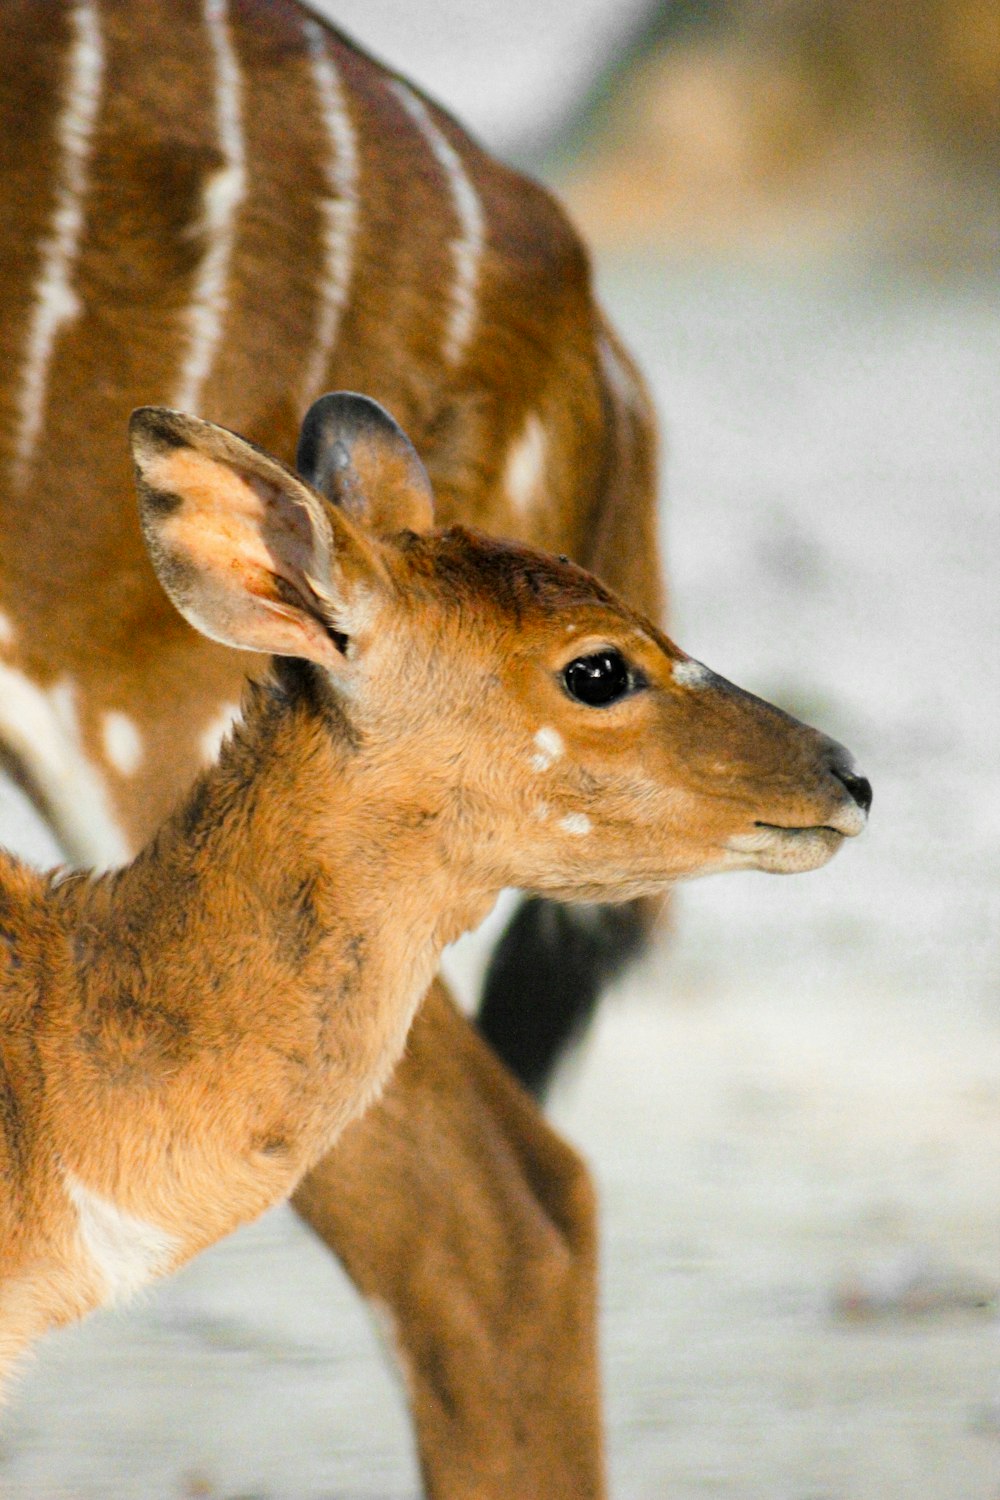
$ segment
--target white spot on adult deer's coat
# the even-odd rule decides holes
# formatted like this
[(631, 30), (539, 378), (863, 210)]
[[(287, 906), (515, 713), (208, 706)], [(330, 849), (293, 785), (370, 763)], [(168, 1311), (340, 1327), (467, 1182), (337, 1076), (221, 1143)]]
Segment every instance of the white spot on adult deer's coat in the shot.
[(531, 766), (538, 771), (546, 771), (564, 751), (564, 743), (561, 736), (555, 729), (546, 726), (539, 729), (534, 738), (535, 752), (531, 758)]
[(9, 666), (0, 666), (0, 737), (21, 761), (43, 798), (60, 841), (73, 861), (105, 869), (124, 864), (131, 854), (126, 837), (113, 814), (107, 785), (85, 750), (74, 683), (66, 677), (45, 690), (21, 671)]
[(544, 473), (547, 443), (545, 429), (537, 414), (531, 411), (526, 418), (521, 431), (509, 448), (504, 468), (503, 483), (504, 491), (514, 507), (521, 513), (526, 513), (538, 496)]
[(231, 728), (241, 717), (240, 704), (232, 703), (223, 706), (202, 733), (199, 739), (199, 747), (202, 761), (206, 765), (214, 764), (218, 757), (223, 740)]
[(124, 776), (131, 776), (136, 772), (143, 759), (143, 747), (141, 735), (135, 722), (122, 712), (112, 711), (105, 714), (103, 722), (103, 737), (105, 752), (109, 763)]
[(193, 296), (186, 312), (189, 334), (187, 351), (173, 402), (181, 409), (198, 410), (202, 388), (210, 370), (221, 337), (228, 301), (227, 280), (235, 237), (236, 215), (246, 193), (246, 164), (241, 109), (241, 78), (228, 30), (226, 0), (205, 0), (204, 15), (215, 72), (215, 107), (217, 136), (225, 165), (207, 179), (203, 188), (201, 228), (207, 242), (196, 279)]
[(424, 137), (447, 180), (459, 226), (459, 233), (451, 244), (454, 273), (450, 294), (451, 312), (447, 325), (443, 352), (449, 363), (458, 364), (469, 342), (476, 321), (479, 272), (485, 243), (485, 223), (482, 205), (456, 148), (435, 122), (423, 100), (401, 80), (393, 80), (391, 86)]
[(94, 129), (100, 105), (105, 62), (98, 9), (93, 0), (80, 0), (71, 10), (72, 37), (61, 109), (56, 126), (55, 201), (49, 232), (41, 247), (41, 270), (34, 288), (35, 297), (17, 400), (18, 408), (14, 442), (14, 480), (19, 487), (26, 484), (44, 415), (50, 366), (56, 340), (62, 328), (79, 314), (80, 304), (73, 283), (84, 219), (84, 208)]
[(695, 688), (703, 686), (712, 680), (714, 674), (701, 663), (689, 658), (677, 661), (673, 664), (672, 673), (675, 682), (683, 686)]
[(324, 166), (329, 191), (322, 201), (325, 261), (320, 291), (321, 303), (312, 353), (306, 362), (303, 388), (305, 401), (311, 401), (325, 385), (326, 373), (335, 345), (350, 285), (358, 219), (358, 145), (342, 82), (330, 51), (326, 31), (312, 18), (303, 21), (320, 115), (329, 139), (330, 152)]
[(578, 813), (572, 813), (560, 819), (559, 826), (566, 832), (570, 834), (580, 836), (588, 834), (592, 828), (591, 820), (586, 814)]
[(108, 1302), (130, 1296), (154, 1279), (168, 1272), (179, 1243), (166, 1231), (123, 1210), (114, 1203), (89, 1189), (68, 1171), (65, 1175), (66, 1191), (77, 1212), (80, 1242), (104, 1280)]
[(13, 623), (7, 615), (0, 611), (0, 648), (9, 648), (15, 643), (16, 637), (16, 632)]

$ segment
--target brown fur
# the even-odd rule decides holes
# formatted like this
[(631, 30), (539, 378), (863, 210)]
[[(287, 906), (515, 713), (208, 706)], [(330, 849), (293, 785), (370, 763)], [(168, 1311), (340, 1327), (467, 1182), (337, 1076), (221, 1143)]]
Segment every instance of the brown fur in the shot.
[[(429, 487), (400, 429), (362, 397), (333, 397), (319, 405), (343, 464), (329, 474), (331, 504), (271, 457), (212, 425), (167, 411), (139, 410), (131, 424), (145, 535), (165, 589), (190, 620), (228, 644), (290, 656), (269, 680), (247, 687), (243, 723), (141, 855), (115, 874), (48, 881), (7, 859), (0, 888), (7, 960), (0, 1039), (4, 1175), (11, 1187), (0, 1209), (0, 1361), (8, 1363), (28, 1339), (168, 1271), (288, 1193), (384, 1088), (444, 946), (481, 918), (506, 885), (587, 901), (658, 894), (679, 877), (725, 868), (807, 868), (821, 863), (864, 822), (842, 750), (820, 735), (701, 669), (700, 674), (661, 633), (576, 565), (456, 527), (416, 534), (398, 523), (431, 512)], [(598, 651), (618, 651), (629, 667), (628, 690), (600, 707), (574, 697), (565, 667)], [(580, 1192), (573, 1191), (555, 1230), (573, 1243)]]
[[(1, 693), (0, 757), (14, 765), (76, 860), (106, 860), (107, 846), (68, 814), (93, 799), (79, 775), (94, 773), (129, 852), (140, 849), (203, 764), (203, 735), (261, 659), (226, 651), (189, 629), (163, 599), (140, 541), (121, 429), (132, 406), (172, 400), (186, 343), (186, 311), (205, 253), (203, 189), (223, 164), (213, 103), (214, 73), (202, 9), (194, 0), (98, 0), (105, 68), (72, 283), (79, 310), (54, 339), (38, 439), (26, 478), (17, 476), (19, 402), (44, 250), (53, 230), (60, 131), (73, 30), (70, 3), (6, 0), (0, 46), (0, 527), (0, 611), (15, 633), (0, 642), (0, 670), (9, 666), (42, 694), (67, 693), (76, 723), (48, 714), (43, 745), (35, 720)], [(358, 139), (358, 216), (354, 263), (337, 337), (316, 387), (303, 388), (321, 307), (324, 166), (330, 150), (309, 68), (303, 9), (289, 0), (233, 0), (227, 26), (243, 81), (248, 190), (235, 230), (223, 330), (198, 408), (290, 461), (305, 404), (330, 386), (372, 392), (404, 422), (430, 467), (442, 517), (567, 553), (598, 573), (652, 620), (660, 611), (655, 524), (655, 437), (640, 379), (595, 306), (585, 250), (546, 192), (493, 160), (432, 104), (431, 116), (459, 154), (481, 200), (487, 239), (474, 337), (458, 366), (442, 359), (443, 304), (456, 216), (441, 169), (379, 66), (327, 29)], [(391, 1307), (404, 1351), (427, 1490), (439, 1500), (578, 1500), (603, 1494), (596, 1380), (592, 1203), (582, 1163), (561, 1144), (438, 989), (384, 1101), (347, 1130), (337, 1152), (300, 1185), (295, 1201), (362, 1288)], [(527, 507), (514, 506), (504, 484), (504, 460), (532, 413), (546, 435), (543, 471)], [(124, 713), (142, 734), (140, 763), (125, 772), (107, 755), (102, 730), (107, 713)], [(373, 1217), (369, 1184), (386, 1182)], [(53, 769), (41, 749), (70, 754)]]

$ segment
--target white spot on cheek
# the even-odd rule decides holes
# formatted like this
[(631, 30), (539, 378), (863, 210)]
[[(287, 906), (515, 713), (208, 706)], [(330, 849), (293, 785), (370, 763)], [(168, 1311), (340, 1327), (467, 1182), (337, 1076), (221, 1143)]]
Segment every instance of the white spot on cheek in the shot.
[(239, 704), (226, 704), (199, 737), (199, 746), (202, 760), (205, 765), (213, 765), (217, 759), (224, 738), (234, 724), (240, 720), (241, 712)]
[(133, 1294), (150, 1281), (168, 1271), (178, 1248), (178, 1241), (164, 1230), (121, 1209), (113, 1202), (93, 1192), (68, 1171), (65, 1176), (67, 1194), (77, 1211), (80, 1243), (104, 1279), (107, 1300), (112, 1301)]
[(534, 738), (536, 752), (531, 758), (531, 766), (538, 771), (547, 770), (557, 758), (563, 754), (564, 748), (563, 740), (557, 731), (549, 727), (545, 726), (538, 731)]
[(693, 659), (688, 658), (674, 663), (672, 673), (674, 679), (679, 685), (695, 688), (702, 686), (711, 680), (713, 676), (711, 670)]
[(580, 836), (588, 834), (592, 827), (591, 821), (586, 814), (578, 813), (573, 813), (562, 818), (559, 825), (564, 831), (570, 834)]
[(538, 495), (544, 472), (547, 442), (545, 430), (537, 414), (529, 412), (522, 430), (509, 449), (504, 469), (503, 484), (505, 492), (516, 509), (523, 513), (529, 510)]
[(124, 713), (113, 711), (105, 714), (103, 722), (103, 738), (106, 756), (110, 764), (125, 776), (132, 776), (143, 760), (143, 746), (141, 736), (135, 723)]

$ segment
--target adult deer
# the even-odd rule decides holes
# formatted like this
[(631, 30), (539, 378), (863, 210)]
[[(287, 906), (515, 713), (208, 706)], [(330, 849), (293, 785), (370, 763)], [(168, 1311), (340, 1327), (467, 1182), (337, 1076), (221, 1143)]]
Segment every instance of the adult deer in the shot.
[(331, 503), (266, 454), (213, 424), (162, 409), (139, 409), (131, 420), (144, 532), (160, 582), (188, 621), (217, 641), (293, 660), (244, 697), (244, 721), (137, 860), (111, 875), (48, 880), (6, 856), (1, 863), (0, 1173), (0, 1376), (29, 1339), (164, 1274), (282, 1197), (382, 1090), (445, 945), (480, 919), (507, 885), (585, 901), (658, 894), (679, 878), (728, 868), (813, 869), (864, 826), (868, 794), (842, 748), (694, 663), (578, 566), (461, 528), (434, 531), (430, 483), (411, 445), (381, 407), (360, 396), (323, 397), (306, 420), (301, 465), (320, 479)]
[[(653, 620), (659, 615), (652, 418), (639, 378), (594, 304), (585, 253), (549, 196), (480, 151), (445, 114), (292, 2), (238, 0), (71, 0), (55, 5), (6, 0), (0, 37), (0, 569), (0, 740), (72, 857), (87, 863), (119, 864), (145, 841), (214, 750), (253, 660), (219, 648), (185, 627), (159, 590), (134, 525), (130, 474), (120, 435), (129, 410), (143, 402), (193, 407), (291, 460), (301, 412), (320, 391), (336, 386), (367, 390), (400, 417), (429, 467), (441, 516), (573, 555)], [(594, 1237), (589, 1179), (435, 984), (387, 1094), (299, 1184), (295, 1204), (341, 1258), (360, 1289), (390, 1308), (407, 1367), (425, 1484), (434, 1497), (589, 1497), (602, 1491), (593, 1318)], [(578, 925), (535, 899), (518, 919), (488, 984), (489, 1033), (537, 1087), (574, 1013), (588, 1009), (596, 980), (641, 933), (637, 908)], [(552, 994), (571, 1003), (554, 1021), (541, 1001)], [(381, 1183), (378, 1215), (370, 1213), (371, 1182)]]

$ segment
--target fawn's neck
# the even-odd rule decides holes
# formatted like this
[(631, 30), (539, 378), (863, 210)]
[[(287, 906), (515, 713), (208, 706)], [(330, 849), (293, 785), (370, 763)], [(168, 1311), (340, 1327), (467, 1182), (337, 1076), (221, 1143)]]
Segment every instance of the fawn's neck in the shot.
[[(448, 870), (437, 827), (440, 813), (412, 781), (370, 770), (361, 750), (318, 700), (320, 689), (307, 670), (285, 668), (278, 682), (251, 690), (244, 723), (184, 804), (133, 864), (116, 875), (77, 890), (76, 953), (80, 999), (79, 1034), (105, 1099), (124, 1115), (148, 1104), (142, 1150), (178, 1161), (180, 1140), (193, 1140), (200, 1161), (208, 1152), (238, 1189), (235, 1157), (264, 1172), (265, 1197), (279, 1196), (379, 1092), (403, 1047), (409, 1025), (446, 942), (483, 913), (494, 892), (463, 898)], [(124, 1160), (112, 1176), (128, 1177), (131, 1163)]]

